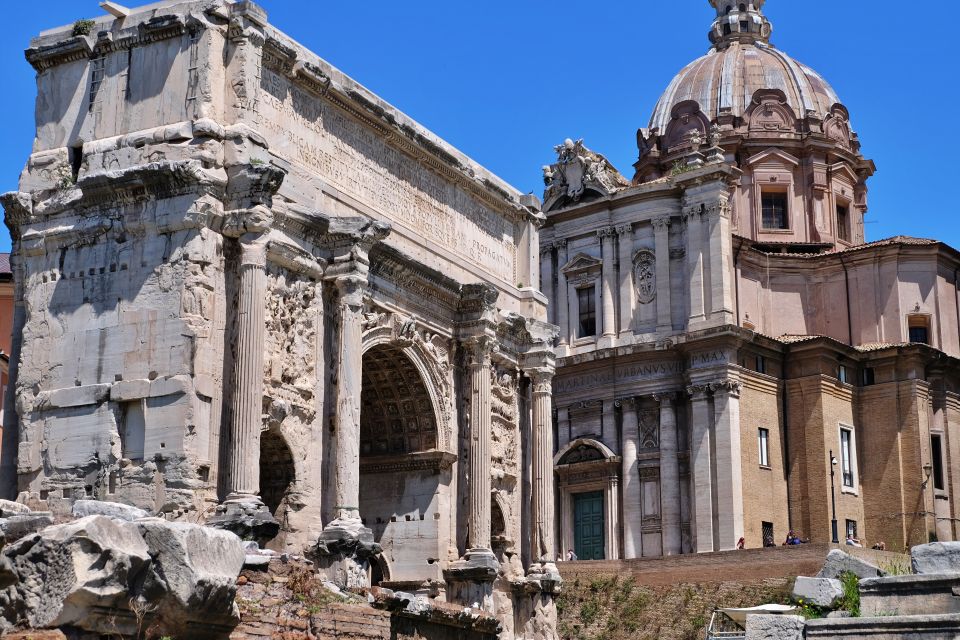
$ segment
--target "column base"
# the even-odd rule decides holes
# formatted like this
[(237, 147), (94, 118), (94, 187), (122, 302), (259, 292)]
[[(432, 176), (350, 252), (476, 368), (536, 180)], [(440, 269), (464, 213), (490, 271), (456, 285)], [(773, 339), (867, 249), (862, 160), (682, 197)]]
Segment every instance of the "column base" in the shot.
[(561, 590), (562, 578), (556, 565), (552, 562), (544, 562), (540, 563), (533, 563), (530, 567), (526, 578), (525, 587), (526, 591), (532, 593), (536, 592), (548, 594), (558, 594)]
[(494, 612), (493, 585), (499, 571), (500, 564), (491, 550), (487, 549), (472, 549), (467, 551), (461, 559), (451, 564), (444, 573), (448, 589), (448, 597), (450, 601), (492, 613)]
[(277, 536), (280, 530), (280, 524), (257, 496), (245, 495), (232, 495), (218, 506), (214, 515), (206, 522), (207, 526), (233, 532), (244, 540), (255, 541), (262, 546)]
[(325, 527), (318, 540), (316, 547), (319, 571), (326, 579), (339, 587), (348, 589), (369, 587), (369, 573), (370, 559), (380, 553), (382, 549), (374, 539), (373, 532), (363, 524), (359, 518), (335, 519)]

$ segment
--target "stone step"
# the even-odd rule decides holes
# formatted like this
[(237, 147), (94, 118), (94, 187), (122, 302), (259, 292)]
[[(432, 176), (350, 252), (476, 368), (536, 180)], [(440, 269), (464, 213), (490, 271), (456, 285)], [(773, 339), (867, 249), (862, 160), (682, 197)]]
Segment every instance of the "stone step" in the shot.
[(853, 618), (808, 620), (805, 627), (804, 639), (823, 638), (842, 638), (846, 640), (902, 640), (906, 638), (913, 640), (954, 640), (960, 636), (960, 614), (940, 614), (938, 615), (915, 615)]

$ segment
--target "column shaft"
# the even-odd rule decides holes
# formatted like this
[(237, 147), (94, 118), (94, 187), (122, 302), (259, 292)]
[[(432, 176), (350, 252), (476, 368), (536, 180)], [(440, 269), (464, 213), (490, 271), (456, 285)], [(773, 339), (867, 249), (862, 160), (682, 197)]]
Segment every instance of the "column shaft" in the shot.
[(606, 337), (615, 335), (615, 314), (614, 291), (615, 271), (613, 241), (615, 237), (614, 229), (608, 228), (598, 232), (601, 241), (602, 257), (602, 334)]
[(714, 551), (713, 492), (711, 453), (711, 419), (706, 389), (698, 386), (691, 388), (692, 402), (691, 429), (691, 471), (692, 481), (691, 494), (693, 505), (695, 539), (694, 546), (696, 552), (701, 553)]
[(265, 272), (266, 256), (266, 241), (262, 236), (241, 238), (240, 284), (239, 288), (237, 322), (237, 343), (232, 410), (232, 424), (228, 497), (234, 499), (246, 496), (256, 496), (259, 492), (259, 464), (263, 393), (266, 278)]
[(337, 312), (338, 320), (336, 411), (336, 428), (335, 435), (336, 461), (334, 483), (336, 521), (359, 520), (359, 464), (360, 414), (362, 383), (362, 317), (363, 294), (366, 282), (365, 273), (353, 275), (339, 276), (335, 280), (339, 296)]
[(638, 466), (638, 444), (639, 438), (637, 412), (634, 399), (622, 400), (622, 470), (624, 558), (628, 559), (642, 557), (641, 516), (641, 489)]
[(660, 405), (660, 466), (663, 555), (679, 555), (682, 551), (681, 512), (681, 500), (676, 411), (672, 394), (666, 394), (659, 397)]
[(620, 285), (620, 333), (627, 334), (633, 332), (634, 311), (637, 297), (634, 291), (633, 264), (633, 228), (630, 224), (617, 227), (619, 243)]
[(715, 441), (717, 478), (716, 483), (719, 550), (734, 550), (738, 541), (744, 534), (744, 516), (739, 406), (740, 384), (735, 382), (726, 381), (715, 385)]
[(668, 332), (672, 331), (670, 262), (669, 229), (671, 223), (669, 215), (653, 220), (655, 236), (657, 295), (656, 301), (657, 309), (657, 330), (663, 332)]
[(533, 456), (533, 475), (532, 498), (534, 510), (533, 520), (535, 527), (531, 558), (553, 562), (556, 558), (556, 550), (554, 533), (555, 517), (553, 459), (552, 398), (552, 372), (533, 372)]
[(476, 339), (472, 345), (473, 351), (470, 366), (470, 380), (471, 388), (470, 405), (469, 492), (470, 508), (468, 520), (469, 535), (468, 545), (471, 550), (490, 548), (491, 526), (491, 486), (490, 463), (491, 433), (491, 358), (493, 346), (493, 340), (485, 336)]
[(702, 232), (701, 217), (699, 206), (688, 208), (685, 212), (687, 227), (687, 256), (689, 287), (689, 319), (690, 323), (701, 321), (705, 318), (703, 270)]

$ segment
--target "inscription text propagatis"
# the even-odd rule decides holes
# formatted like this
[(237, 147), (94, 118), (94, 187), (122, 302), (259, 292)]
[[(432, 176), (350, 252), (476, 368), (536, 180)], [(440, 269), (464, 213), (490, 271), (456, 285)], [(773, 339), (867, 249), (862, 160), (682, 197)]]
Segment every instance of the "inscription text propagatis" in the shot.
[(290, 160), (318, 173), (328, 182), (406, 228), (468, 260), (490, 274), (512, 283), (515, 279), (514, 225), (511, 221), (485, 206), (462, 189), (383, 141), (379, 135), (326, 101), (298, 87), (271, 69), (264, 67), (261, 71), (261, 88), (252, 106), (257, 128), (270, 139), (272, 149), (278, 150)]

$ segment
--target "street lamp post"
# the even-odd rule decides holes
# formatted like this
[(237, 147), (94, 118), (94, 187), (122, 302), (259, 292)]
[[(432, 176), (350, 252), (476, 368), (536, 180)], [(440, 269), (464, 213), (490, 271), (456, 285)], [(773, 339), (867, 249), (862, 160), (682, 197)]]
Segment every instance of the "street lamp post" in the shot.
[(835, 484), (834, 478), (835, 476), (835, 468), (838, 463), (837, 459), (834, 456), (832, 450), (830, 450), (830, 467), (831, 489), (832, 513), (831, 525), (832, 535), (832, 542), (835, 544), (839, 544), (838, 532), (838, 525), (836, 513)]

